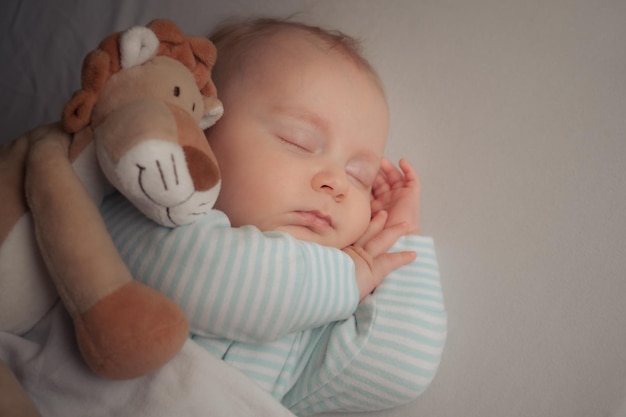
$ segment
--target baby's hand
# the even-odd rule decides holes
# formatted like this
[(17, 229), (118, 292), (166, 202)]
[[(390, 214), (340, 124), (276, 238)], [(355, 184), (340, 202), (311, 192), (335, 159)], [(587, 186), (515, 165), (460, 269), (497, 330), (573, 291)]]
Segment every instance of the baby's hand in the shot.
[(408, 225), (404, 222), (387, 227), (387, 212), (383, 210), (378, 212), (372, 219), (368, 228), (362, 237), (354, 244), (343, 250), (351, 257), (355, 264), (356, 281), (359, 291), (360, 302), (374, 290), (391, 271), (413, 261), (417, 255), (413, 252), (399, 252), (387, 253), (400, 236), (405, 235), (408, 231)]
[(382, 210), (388, 211), (388, 224), (391, 226), (405, 222), (408, 224), (408, 233), (419, 234), (420, 230), (419, 225), (419, 200), (421, 187), (417, 174), (409, 162), (405, 159), (399, 160), (399, 166), (401, 171), (388, 160), (384, 158), (381, 162), (381, 168), (373, 184), (372, 191), (372, 199), (371, 203), (372, 215), (375, 215)]

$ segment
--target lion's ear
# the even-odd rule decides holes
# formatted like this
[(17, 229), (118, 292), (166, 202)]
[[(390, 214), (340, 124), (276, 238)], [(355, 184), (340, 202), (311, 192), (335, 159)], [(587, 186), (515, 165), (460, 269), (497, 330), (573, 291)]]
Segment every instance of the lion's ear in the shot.
[(130, 29), (121, 34), (119, 42), (121, 61), (121, 66), (125, 69), (140, 65), (153, 58), (157, 54), (160, 43), (155, 33), (147, 27), (138, 26)]

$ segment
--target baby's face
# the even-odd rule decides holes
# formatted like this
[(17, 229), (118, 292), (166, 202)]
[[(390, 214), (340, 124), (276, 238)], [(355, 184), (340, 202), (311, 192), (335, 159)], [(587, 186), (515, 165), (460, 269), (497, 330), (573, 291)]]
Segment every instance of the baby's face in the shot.
[(231, 78), (228, 85), (218, 86), (225, 110), (224, 115), (207, 134), (216, 155), (222, 175), (222, 187), (215, 207), (225, 212), (234, 226), (253, 225), (264, 231), (285, 231), (297, 238), (339, 248), (352, 244), (359, 238), (369, 224), (371, 214), (370, 203), (371, 185), (377, 174), (386, 139), (388, 126), (388, 109), (382, 93), (367, 73), (336, 52), (330, 52), (299, 36), (279, 34), (274, 36), (272, 43), (256, 50), (254, 69), (247, 66), (245, 75)]

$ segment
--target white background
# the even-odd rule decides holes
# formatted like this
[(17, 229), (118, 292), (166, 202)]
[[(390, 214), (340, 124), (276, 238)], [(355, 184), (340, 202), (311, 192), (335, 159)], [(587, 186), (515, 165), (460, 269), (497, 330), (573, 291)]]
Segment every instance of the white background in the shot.
[(158, 17), (171, 18), (189, 34), (206, 35), (222, 18), (262, 14), (284, 16), (291, 13), (308, 22), (338, 28), (365, 40), (366, 52), (386, 84), (393, 118), (387, 155), (395, 160), (404, 155), (417, 167), (423, 184), (422, 228), (436, 240), (449, 319), (449, 337), (439, 374), (427, 392), (413, 404), (372, 416), (503, 417), (626, 417), (626, 117), (626, 0), (534, 0), (348, 0), (272, 1), (148, 0), (140, 1), (4, 0), (0, 5), (0, 138), (5, 141), (34, 126), (58, 119), (63, 103), (78, 86), (81, 59), (105, 35)]

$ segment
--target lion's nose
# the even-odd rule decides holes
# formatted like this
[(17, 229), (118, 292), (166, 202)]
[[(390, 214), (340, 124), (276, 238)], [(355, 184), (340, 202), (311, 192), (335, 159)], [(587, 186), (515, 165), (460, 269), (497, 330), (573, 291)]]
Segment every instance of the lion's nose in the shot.
[(214, 160), (203, 152), (192, 146), (184, 146), (183, 149), (185, 156), (189, 173), (192, 179), (196, 191), (205, 191), (209, 190), (215, 186), (219, 180), (220, 174), (218, 167)]

